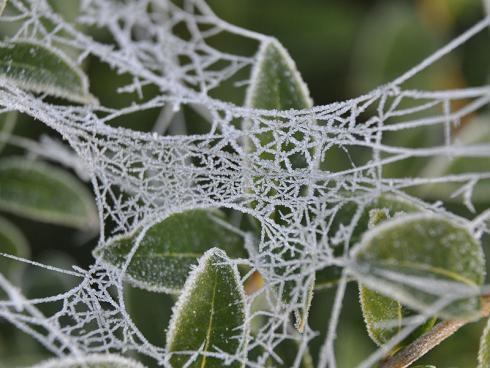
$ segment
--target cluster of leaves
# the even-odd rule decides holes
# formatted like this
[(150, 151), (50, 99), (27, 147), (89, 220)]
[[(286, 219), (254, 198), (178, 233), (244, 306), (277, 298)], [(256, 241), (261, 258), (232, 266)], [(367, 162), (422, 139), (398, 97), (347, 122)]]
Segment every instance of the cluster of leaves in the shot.
[[(383, 195), (367, 204), (363, 209), (349, 245), (352, 249), (350, 256), (360, 279), (360, 301), (367, 331), (375, 343), (381, 346), (387, 344), (403, 330), (406, 319), (422, 313), (427, 321), (390, 349), (388, 355), (393, 355), (418, 338), (428, 333), (439, 320), (475, 319), (484, 314), (479, 290), (485, 279), (484, 257), (480, 240), (472, 231), (469, 223), (459, 223), (446, 216), (436, 215), (425, 208), (393, 195)], [(175, 214), (156, 224), (142, 233), (143, 229), (112, 239), (94, 250), (94, 257), (109, 267), (123, 268), (129, 254), (137, 247), (126, 270), (127, 281), (134, 286), (151, 291), (178, 296), (167, 331), (166, 348), (171, 355), (170, 364), (175, 367), (213, 367), (225, 365), (241, 367), (240, 359), (246, 351), (246, 335), (254, 332), (247, 329), (246, 288), (239, 273), (248, 272), (239, 269), (233, 259), (248, 258), (248, 251), (244, 244), (243, 232), (230, 224), (225, 213), (217, 209), (200, 209)], [(67, 172), (47, 163), (24, 158), (5, 158), (0, 161), (0, 210), (39, 221), (68, 226), (87, 231), (97, 228), (97, 213), (93, 200), (82, 183)], [(25, 90), (62, 98), (74, 103), (96, 103), (96, 99), (89, 94), (87, 79), (82, 70), (60, 51), (27, 41), (17, 41), (0, 46), (0, 76)], [(247, 95), (246, 105), (253, 108), (272, 109), (305, 109), (313, 105), (307, 88), (286, 50), (276, 40), (263, 44), (259, 51)], [(294, 314), (294, 325), (300, 334), (308, 320), (308, 312), (315, 290), (335, 285), (342, 271), (333, 266), (317, 272), (316, 279), (303, 287), (308, 289), (302, 302), (303, 307)], [(108, 355), (91, 355), (79, 359), (55, 360), (40, 364), (35, 368), (80, 367), (116, 367), (139, 368), (141, 364), (129, 359)], [(6, 219), (0, 219), (0, 248), (3, 253), (28, 258), (26, 242), (20, 231)], [(466, 158), (454, 160), (447, 164), (433, 160), (425, 169), (436, 175), (456, 173), (471, 166), (488, 172), (488, 163)], [(488, 125), (476, 122), (460, 133), (461, 139), (468, 143), (489, 142)], [(0, 123), (2, 142), (8, 141), (15, 125), (16, 112), (5, 112)], [(483, 333), (480, 349), (480, 367), (490, 365), (490, 326)], [(15, 284), (19, 277), (19, 263), (3, 258), (2, 270)], [(356, 205), (346, 205), (334, 220), (337, 226), (347, 222), (358, 209)], [(475, 189), (474, 203), (485, 207), (489, 189), (483, 185)], [(280, 296), (284, 303), (289, 303), (294, 285), (286, 285)], [(284, 209), (279, 207), (270, 213), (271, 220), (281, 223)], [(274, 144), (274, 137), (266, 133), (258, 138), (261, 146)], [(225, 363), (212, 354), (218, 350), (236, 358)], [(429, 187), (423, 187), (418, 194), (429, 200), (435, 191)], [(450, 201), (454, 188), (447, 187), (438, 196)], [(459, 297), (443, 300), (447, 289), (460, 291)], [(304, 168), (305, 157), (295, 157), (294, 168)], [(434, 313), (427, 313), (440, 299), (446, 302)], [(276, 146), (270, 150), (292, 150), (293, 146)], [(254, 151), (253, 142), (247, 142), (247, 149)], [(271, 156), (263, 153), (262, 160), (272, 160)], [(405, 281), (400, 279), (399, 273), (408, 276)]]

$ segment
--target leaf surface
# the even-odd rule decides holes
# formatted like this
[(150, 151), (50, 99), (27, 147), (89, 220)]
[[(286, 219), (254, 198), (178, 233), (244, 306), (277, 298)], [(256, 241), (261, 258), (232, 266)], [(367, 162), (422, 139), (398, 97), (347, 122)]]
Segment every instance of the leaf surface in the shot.
[[(364, 233), (381, 221), (410, 213), (421, 212), (425, 209), (401, 197), (390, 194), (384, 194), (370, 201), (365, 207), (351, 235), (349, 247), (351, 247), (359, 241)], [(335, 266), (329, 266), (317, 272), (316, 277), (315, 289), (325, 289), (336, 285), (341, 278), (342, 268)], [(357, 209), (357, 205), (353, 203), (347, 203), (336, 215), (332, 228), (332, 234), (339, 230), (341, 225), (346, 226), (350, 224)], [(334, 248), (334, 254), (339, 257), (343, 252), (343, 246), (338, 246)]]
[[(128, 279), (135, 285), (148, 290), (172, 293), (180, 293), (192, 266), (197, 264), (197, 259), (212, 247), (218, 247), (224, 250), (232, 257), (242, 257), (246, 256), (243, 245), (243, 238), (239, 235), (225, 226), (223, 213), (219, 211), (199, 210), (193, 210), (172, 215), (161, 222), (152, 226), (144, 236), (127, 269)], [(134, 245), (139, 232), (114, 239), (103, 246), (98, 248), (94, 252), (95, 257), (113, 266), (121, 267)]]
[(489, 317), (485, 328), (480, 339), (479, 351), (478, 356), (478, 368), (486, 368), (490, 367), (490, 319)]
[[(279, 110), (296, 109), (304, 109), (312, 107), (313, 103), (307, 87), (298, 71), (294, 62), (286, 50), (279, 42), (273, 40), (263, 43), (258, 53), (257, 60), (253, 70), (249, 87), (247, 91), (246, 106), (261, 109), (275, 109)], [(310, 146), (309, 155), (313, 155), (313, 138), (299, 132), (293, 132), (285, 126), (281, 134), (281, 139), (277, 139), (278, 132), (264, 126), (264, 132), (256, 135), (258, 144), (251, 140), (246, 140), (246, 148), (250, 151), (257, 151), (261, 159), (265, 161), (264, 165), (271, 161), (277, 161), (276, 156), (280, 155), (281, 166), (296, 169), (307, 167), (305, 153), (297, 152), (296, 142), (305, 142)], [(296, 285), (296, 281), (286, 282), (282, 296), (284, 303), (292, 302), (293, 290), (298, 287), (306, 287), (309, 291), (302, 297), (302, 309), (295, 311), (296, 321), (295, 326), (301, 331), (306, 321), (313, 294), (314, 282), (310, 282), (306, 285)], [(259, 195), (272, 198), (277, 194), (275, 189), (268, 189), (268, 185), (261, 185), (262, 178), (258, 176), (254, 178), (255, 186), (254, 190), (265, 187), (265, 192)], [(278, 223), (283, 223), (280, 217), (280, 213), (287, 214), (289, 209), (279, 206), (275, 206), (275, 210), (269, 215)], [(291, 260), (297, 257), (302, 252), (299, 248), (295, 254), (286, 254), (282, 256), (287, 260)], [(243, 121), (244, 129), (248, 129), (251, 123), (250, 121)], [(288, 272), (287, 270), (277, 269), (278, 274)], [(307, 191), (305, 189), (301, 195)]]
[(17, 119), (17, 111), (11, 111), (9, 112), (0, 114), (0, 152), (2, 151), (6, 144), (15, 126)]
[(6, 211), (21, 216), (44, 222), (72, 227), (84, 230), (93, 230), (97, 228), (98, 216), (93, 197), (87, 189), (77, 179), (67, 172), (58, 168), (42, 162), (18, 158), (0, 160), (0, 210)]
[(96, 103), (96, 99), (89, 93), (88, 80), (82, 70), (60, 52), (53, 49), (49, 49), (43, 45), (29, 41), (15, 41), (0, 47), (0, 77), (4, 78), (14, 83), (20, 88), (37, 93), (45, 93), (52, 96), (64, 98), (73, 102), (80, 103)]
[[(199, 354), (193, 356), (188, 353), (199, 351), (203, 353), (220, 351), (233, 355), (244, 351), (245, 336), (247, 332), (244, 328), (246, 316), (244, 293), (236, 266), (226, 263), (228, 260), (226, 255), (221, 249), (213, 248), (206, 252), (199, 261), (199, 265), (192, 271), (174, 308), (167, 335), (167, 351), (174, 353), (170, 359), (171, 366), (176, 368), (181, 367), (197, 367), (201, 368), (225, 366), (224, 361), (218, 358)], [(232, 367), (242, 367), (241, 362), (233, 361), (227, 366)]]
[(366, 286), (394, 299), (406, 306), (417, 311), (425, 311), (439, 301), (446, 303), (437, 314), (443, 318), (459, 318), (472, 316), (479, 308), (479, 288), (483, 283), (485, 274), (484, 257), (480, 243), (467, 228), (439, 215), (427, 214), (411, 214), (387, 221), (369, 231), (365, 234), (359, 247), (354, 251), (353, 256), (357, 263), (356, 269), (361, 277), (360, 282)]

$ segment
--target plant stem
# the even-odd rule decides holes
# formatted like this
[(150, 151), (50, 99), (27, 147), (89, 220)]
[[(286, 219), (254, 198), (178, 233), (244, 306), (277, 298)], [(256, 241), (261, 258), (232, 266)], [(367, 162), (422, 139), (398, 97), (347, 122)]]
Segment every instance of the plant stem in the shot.
[[(449, 320), (438, 323), (433, 329), (422, 336), (382, 363), (380, 368), (406, 368), (440, 343), (452, 335), (463, 326), (474, 321), (473, 319), (471, 320)], [(490, 295), (482, 295), (481, 300), (482, 305), (481, 312), (481, 317), (487, 317), (490, 313)]]

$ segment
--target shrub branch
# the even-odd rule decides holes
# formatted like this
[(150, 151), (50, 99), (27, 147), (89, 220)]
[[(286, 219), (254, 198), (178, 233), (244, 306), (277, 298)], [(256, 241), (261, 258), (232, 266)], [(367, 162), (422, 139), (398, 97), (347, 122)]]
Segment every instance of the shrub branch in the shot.
[[(453, 320), (443, 321), (439, 323), (431, 330), (417, 339), (381, 364), (379, 368), (405, 368), (420, 358), (435, 347), (440, 343), (452, 335), (463, 326), (475, 320), (473, 319), (469, 320)], [(487, 317), (490, 313), (490, 295), (483, 295), (481, 301), (482, 299), (481, 317)]]

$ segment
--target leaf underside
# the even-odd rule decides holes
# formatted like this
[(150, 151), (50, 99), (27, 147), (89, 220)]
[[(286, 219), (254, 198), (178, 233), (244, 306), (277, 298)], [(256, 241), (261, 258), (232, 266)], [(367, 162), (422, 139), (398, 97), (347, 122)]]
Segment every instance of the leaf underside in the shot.
[[(153, 291), (173, 293), (180, 293), (192, 266), (197, 264), (197, 259), (212, 247), (216, 246), (222, 249), (234, 258), (245, 257), (242, 237), (224, 226), (218, 221), (223, 221), (224, 217), (220, 211), (214, 210), (193, 210), (172, 215), (161, 222), (154, 225), (147, 231), (142, 240), (127, 269), (128, 279), (136, 286)], [(130, 252), (139, 233), (118, 238), (95, 250), (94, 255), (101, 260), (116, 267), (120, 267), (126, 262), (126, 257)]]
[[(225, 366), (223, 359), (204, 355), (202, 353), (221, 351), (233, 355), (239, 353), (244, 348), (245, 338), (245, 332), (243, 328), (246, 314), (245, 309), (244, 293), (241, 285), (236, 267), (225, 263), (227, 259), (226, 254), (217, 248), (212, 248), (200, 259), (198, 267), (191, 273), (175, 306), (167, 335), (167, 351), (173, 353), (170, 362), (172, 367), (197, 367), (204, 368)], [(233, 360), (227, 367), (242, 367), (241, 363)], [(193, 355), (188, 352), (200, 352)]]

